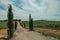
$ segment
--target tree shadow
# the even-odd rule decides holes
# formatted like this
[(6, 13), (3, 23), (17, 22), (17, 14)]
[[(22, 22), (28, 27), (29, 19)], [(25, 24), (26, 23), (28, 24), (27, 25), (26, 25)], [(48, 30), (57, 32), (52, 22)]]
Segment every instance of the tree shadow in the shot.
[(7, 38), (0, 38), (0, 40), (10, 40)]

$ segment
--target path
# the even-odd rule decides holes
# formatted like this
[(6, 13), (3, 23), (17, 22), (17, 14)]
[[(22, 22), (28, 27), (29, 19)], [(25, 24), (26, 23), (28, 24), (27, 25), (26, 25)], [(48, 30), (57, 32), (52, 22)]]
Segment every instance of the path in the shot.
[(41, 34), (36, 32), (30, 31), (28, 31), (20, 26), (19, 23), (18, 21), (18, 27), (15, 33), (14, 34), (13, 38), (10, 40), (58, 40), (52, 37), (48, 37), (44, 36)]

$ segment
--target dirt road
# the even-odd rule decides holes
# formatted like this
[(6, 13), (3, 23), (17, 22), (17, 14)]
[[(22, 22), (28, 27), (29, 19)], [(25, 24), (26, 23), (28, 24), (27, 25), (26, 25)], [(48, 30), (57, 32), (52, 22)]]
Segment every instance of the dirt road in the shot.
[(52, 37), (47, 37), (42, 35), (42, 34), (36, 32), (25, 30), (27, 29), (22, 28), (19, 24), (19, 21), (18, 23), (18, 27), (15, 33), (14, 34), (13, 38), (10, 40), (58, 40)]

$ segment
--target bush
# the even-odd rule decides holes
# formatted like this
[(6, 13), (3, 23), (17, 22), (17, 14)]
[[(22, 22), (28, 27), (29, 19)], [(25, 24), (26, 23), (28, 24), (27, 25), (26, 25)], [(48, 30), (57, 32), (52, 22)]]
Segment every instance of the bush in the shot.
[(15, 31), (17, 28), (17, 21), (15, 21)]

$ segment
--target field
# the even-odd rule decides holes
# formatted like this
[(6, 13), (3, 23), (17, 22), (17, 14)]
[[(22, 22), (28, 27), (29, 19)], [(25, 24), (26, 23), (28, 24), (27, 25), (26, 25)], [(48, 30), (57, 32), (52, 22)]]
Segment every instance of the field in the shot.
[[(52, 21), (40, 20), (35, 20), (37, 21), (33, 21), (34, 32), (35, 31), (41, 33), (44, 35), (52, 36), (56, 38), (60, 39), (60, 21)], [(7, 33), (7, 28), (8, 30), (7, 24), (8, 23), (4, 21), (0, 21), (0, 38), (4, 38), (5, 37), (6, 39)], [(29, 28), (29, 22), (27, 21), (23, 21), (21, 22), (25, 23), (26, 28)], [(14, 23), (15, 23), (15, 22), (14, 21)]]
[(41, 33), (46, 36), (51, 36), (56, 38), (60, 40), (60, 30), (53, 29), (47, 28), (34, 28), (34, 31)]
[[(36, 31), (43, 34), (44, 35), (52, 36), (59, 39), (60, 40), (60, 21), (52, 21), (40, 20), (35, 20), (37, 21), (33, 21), (34, 32), (35, 31)], [(27, 21), (23, 21), (23, 23), (25, 23), (26, 28), (30, 28), (27, 26), (29, 26), (29, 22)]]
[[(42, 28), (40, 27), (45, 28), (58, 28), (59, 30), (60, 26), (60, 21), (48, 21), (42, 20), (38, 20), (33, 22), (33, 27), (37, 27)], [(23, 24), (24, 22), (27, 28), (29, 26), (29, 22), (27, 21), (23, 21)]]
[(0, 22), (0, 29), (6, 29), (7, 27), (7, 22)]
[[(0, 21), (0, 39), (2, 39), (7, 38), (8, 34), (7, 32), (8, 28), (7, 25), (7, 21)], [(15, 31), (14, 29), (13, 32)], [(14, 21), (13, 23), (15, 23)]]
[[(0, 29), (7, 29), (8, 28), (7, 25), (7, 21), (0, 21)], [(15, 26), (15, 21), (13, 23)]]
[(5, 21), (0, 21), (0, 39), (1, 39), (7, 38), (8, 34), (7, 36), (7, 22)]
[(7, 38), (8, 34), (7, 36), (7, 29), (0, 29), (0, 39), (5, 38)]

